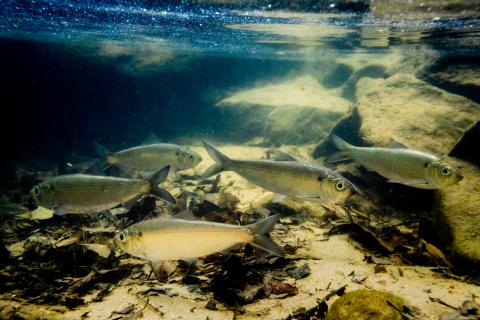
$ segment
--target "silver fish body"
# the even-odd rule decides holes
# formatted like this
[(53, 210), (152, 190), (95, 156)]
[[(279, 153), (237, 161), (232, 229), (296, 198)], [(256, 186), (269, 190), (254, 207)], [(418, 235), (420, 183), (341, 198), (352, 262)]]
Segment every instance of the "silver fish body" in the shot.
[(356, 192), (355, 186), (349, 181), (337, 173), (325, 167), (300, 161), (248, 160), (250, 159), (232, 159), (223, 154), (212, 146), (206, 143), (204, 144), (210, 156), (217, 162), (203, 174), (204, 178), (223, 171), (234, 171), (251, 182), (265, 189), (284, 196), (313, 201), (323, 201), (337, 204), (341, 204), (351, 195)]
[(154, 172), (168, 165), (174, 170), (183, 170), (195, 167), (202, 159), (199, 154), (187, 147), (173, 144), (161, 143), (154, 143), (156, 144), (143, 145), (126, 149), (112, 153), (96, 143), (97, 152), (104, 161), (109, 165), (114, 165), (124, 169)]
[(282, 249), (271, 240), (262, 235), (271, 230), (279, 219), (278, 214), (265, 219), (255, 224), (244, 226), (233, 225), (221, 223), (175, 219), (164, 219), (160, 218), (142, 221), (116, 233), (114, 241), (117, 247), (130, 254), (154, 262), (169, 260), (186, 260), (199, 257), (226, 250), (242, 243), (248, 243), (279, 256), (283, 256)]
[(167, 191), (159, 187), (158, 184), (164, 181), (168, 173), (169, 168), (165, 167), (147, 179), (131, 179), (81, 174), (71, 174), (58, 176), (47, 179), (32, 189), (31, 194), (34, 200), (39, 204), (50, 209), (55, 210), (57, 214), (72, 213), (91, 213), (98, 212), (112, 208), (120, 204), (126, 203), (131, 200), (145, 194), (153, 194), (171, 203), (176, 201)]
[(342, 155), (356, 161), (365, 166), (368, 170), (377, 172), (391, 182), (398, 183), (418, 188), (429, 189), (435, 189), (447, 186), (456, 183), (462, 179), (462, 175), (455, 169), (445, 161), (434, 155), (426, 152), (404, 148), (357, 147), (349, 144), (338, 137), (333, 136), (332, 140), (335, 145), (340, 151), (340, 158)]

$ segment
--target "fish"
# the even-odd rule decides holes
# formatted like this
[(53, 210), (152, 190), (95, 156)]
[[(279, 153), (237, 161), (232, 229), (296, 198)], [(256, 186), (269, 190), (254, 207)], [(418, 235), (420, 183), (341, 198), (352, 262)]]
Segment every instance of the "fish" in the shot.
[(331, 140), (336, 148), (340, 150), (336, 155), (333, 155), (331, 159), (352, 159), (362, 165), (370, 171), (374, 171), (386, 178), (392, 183), (397, 183), (416, 188), (427, 189), (437, 189), (452, 185), (460, 181), (463, 177), (460, 171), (444, 160), (430, 153), (406, 148), (407, 147), (398, 144), (394, 147), (389, 148), (371, 147), (358, 147), (352, 145), (335, 135), (331, 135)]
[(196, 220), (188, 220), (172, 218), (156, 218), (139, 222), (117, 232), (114, 236), (114, 244), (123, 251), (133, 256), (148, 260), (153, 263), (169, 260), (190, 260), (231, 249), (243, 243), (247, 243), (277, 256), (284, 257), (283, 249), (272, 240), (264, 236), (272, 229), (279, 219), (281, 215), (273, 215), (256, 223), (244, 226)]
[(334, 204), (342, 204), (353, 194), (358, 193), (358, 189), (348, 180), (331, 169), (318, 165), (308, 163), (304, 161), (296, 161), (296, 158), (282, 154), (281, 160), (262, 160), (240, 159), (231, 159), (210, 144), (204, 142), (205, 148), (215, 163), (205, 171), (202, 177), (204, 179), (223, 171), (231, 171), (235, 172), (254, 184), (277, 194), (273, 202), (277, 202), (287, 197), (311, 201), (319, 201)]
[(19, 215), (27, 213), (29, 211), (28, 208), (19, 203), (11, 202), (6, 196), (2, 195), (0, 197), (0, 216), (3, 215)]
[(83, 174), (73, 174), (61, 175), (49, 178), (45, 180), (33, 187), (30, 193), (34, 201), (38, 204), (49, 209), (54, 210), (57, 215), (67, 214), (83, 214), (100, 212), (117, 206), (121, 204), (126, 204), (139, 198), (140, 196), (150, 194), (172, 204), (176, 203), (175, 198), (167, 191), (157, 186), (166, 179), (169, 171), (168, 165), (151, 176), (145, 179), (131, 179), (114, 177)]
[(151, 172), (155, 172), (161, 168), (168, 165), (175, 171), (180, 171), (195, 167), (202, 159), (199, 154), (187, 147), (173, 144), (161, 143), (157, 143), (138, 146), (126, 149), (113, 153), (108, 150), (96, 142), (94, 143), (97, 154), (106, 165), (104, 167), (115, 166), (128, 170), (137, 170)]

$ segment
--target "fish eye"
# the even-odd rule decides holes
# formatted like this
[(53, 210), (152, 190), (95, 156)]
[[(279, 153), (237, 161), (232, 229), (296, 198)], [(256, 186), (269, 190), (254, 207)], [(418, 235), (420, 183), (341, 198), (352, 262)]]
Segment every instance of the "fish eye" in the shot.
[(123, 231), (119, 233), (118, 237), (121, 242), (125, 242), (127, 239), (125, 232), (124, 233)]
[(345, 189), (345, 183), (342, 181), (337, 181), (336, 185), (335, 183), (335, 188), (339, 191), (341, 191)]
[(445, 166), (441, 169), (441, 174), (446, 176), (451, 174), (451, 169), (449, 167)]
[(191, 155), (189, 156), (192, 161), (194, 158), (194, 157), (195, 156)]
[(36, 196), (37, 195), (39, 194), (39, 189), (37, 185), (36, 187), (33, 188), (33, 192)]

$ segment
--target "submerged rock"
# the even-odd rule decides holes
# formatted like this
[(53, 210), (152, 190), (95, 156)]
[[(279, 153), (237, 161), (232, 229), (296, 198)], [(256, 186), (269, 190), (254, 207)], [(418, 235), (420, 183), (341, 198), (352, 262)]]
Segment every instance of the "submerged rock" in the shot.
[[(350, 117), (343, 118), (332, 131), (336, 134), (343, 137), (356, 145), (366, 144), (362, 139), (375, 146), (387, 146), (393, 139), (411, 148), (432, 152), (442, 157), (449, 155), (461, 157), (471, 162), (458, 161), (454, 159), (447, 160), (463, 168), (464, 179), (457, 184), (434, 192), (427, 190), (414, 189), (396, 184), (391, 184), (364, 170), (358, 171), (350, 166), (346, 169), (359, 179), (357, 184), (375, 200), (367, 206), (360, 206), (368, 212), (382, 212), (394, 210), (405, 214), (412, 212), (418, 215), (433, 213), (432, 219), (443, 246), (449, 249), (451, 260), (458, 265), (465, 261), (480, 263), (480, 225), (476, 216), (480, 210), (480, 170), (471, 163), (478, 163), (479, 157), (465, 149), (473, 148), (477, 140), (478, 131), (477, 124), (480, 119), (478, 104), (464, 97), (449, 93), (418, 79), (411, 75), (398, 74), (386, 79), (376, 79), (364, 78), (357, 82), (357, 104)], [(325, 156), (335, 151), (327, 139), (313, 151), (315, 156)]]
[[(463, 167), (464, 174), (464, 178), (459, 185), (444, 189), (438, 190), (434, 208), (434, 218), (436, 229), (440, 234), (445, 246), (450, 246), (453, 259), (459, 266), (468, 269), (473, 268), (467, 264), (472, 263), (480, 266), (480, 219), (477, 218), (480, 211), (480, 169), (477, 167), (466, 162), (458, 161), (458, 165)], [(466, 263), (466, 265), (460, 266), (460, 263)]]
[(342, 92), (342, 96), (348, 99), (353, 99), (355, 94), (355, 90), (357, 82), (362, 78), (384, 78), (386, 74), (386, 67), (382, 65), (373, 64), (364, 67), (356, 71), (348, 80), (344, 87)]
[(451, 92), (463, 95), (477, 102), (480, 102), (480, 80), (478, 76), (480, 72), (480, 61), (476, 58), (470, 58), (461, 56), (463, 57), (447, 57), (437, 60), (430, 66), (420, 73), (420, 77), (431, 83), (448, 91)]
[(374, 290), (356, 290), (358, 291), (349, 292), (334, 302), (326, 316), (325, 320), (341, 320), (346, 319), (367, 320), (399, 320), (404, 319), (398, 310), (402, 310), (405, 305), (403, 299), (391, 293)]
[[(351, 103), (339, 95), (338, 91), (331, 89), (327, 89), (318, 82), (313, 76), (305, 75), (284, 82), (269, 84), (235, 93), (218, 102), (217, 106), (227, 108), (234, 117), (243, 121), (236, 121), (231, 129), (233, 135), (246, 139), (263, 138), (265, 144), (300, 144), (316, 142), (325, 137), (340, 118), (349, 112)], [(305, 130), (297, 130), (299, 122)], [(247, 136), (253, 134), (257, 136)]]
[(450, 152), (449, 154), (450, 156), (466, 160), (480, 167), (480, 156), (477, 151), (477, 145), (480, 140), (480, 121), (476, 122), (476, 123), (466, 130), (463, 136)]
[(360, 136), (364, 137), (372, 144), (376, 146), (385, 146), (393, 140), (397, 141), (410, 147), (435, 153), (439, 155), (446, 155), (462, 137), (466, 129), (480, 119), (479, 105), (466, 98), (446, 92), (418, 79), (411, 75), (397, 74), (385, 80), (364, 78), (357, 83), (357, 109), (360, 120)]

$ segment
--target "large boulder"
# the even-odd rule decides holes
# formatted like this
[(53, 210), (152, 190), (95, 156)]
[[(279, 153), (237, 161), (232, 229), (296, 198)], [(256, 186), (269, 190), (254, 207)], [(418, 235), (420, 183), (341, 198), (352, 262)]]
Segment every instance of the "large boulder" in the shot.
[(480, 119), (480, 106), (467, 98), (446, 92), (414, 77), (413, 75), (398, 74), (386, 79), (379, 79), (363, 78), (358, 81), (356, 90), (358, 115), (360, 119), (360, 136), (366, 137), (369, 142), (377, 146), (384, 146), (394, 140), (410, 147), (433, 152), (441, 156), (446, 155), (461, 138), (466, 130)]
[(437, 191), (433, 213), (433, 218), (436, 228), (442, 236), (441, 238), (446, 246), (449, 246), (451, 251), (453, 260), (457, 262), (457, 266), (469, 269), (473, 266), (470, 264), (480, 265), (480, 169), (473, 165), (463, 161), (459, 161), (455, 164), (462, 167), (464, 178), (459, 185)]
[(454, 57), (446, 57), (435, 60), (435, 62), (422, 70), (419, 75), (422, 79), (450, 92), (463, 95), (477, 102), (480, 102), (480, 79), (478, 76), (480, 72), (480, 60), (476, 57), (466, 57), (462, 56), (458, 57), (452, 56)]
[[(357, 110), (360, 123), (359, 134), (373, 144), (383, 146), (393, 139), (412, 148), (433, 152), (441, 156), (446, 156), (457, 146), (461, 146), (466, 137), (465, 132), (471, 131), (480, 119), (480, 106), (467, 98), (444, 91), (412, 76), (399, 74), (385, 80), (363, 78), (357, 85)], [(437, 191), (433, 206), (433, 220), (445, 246), (449, 247), (452, 258), (458, 262), (471, 261), (480, 264), (480, 221), (477, 216), (480, 211), (480, 170), (469, 162), (459, 161), (457, 165), (463, 168), (464, 178), (459, 184)], [(456, 155), (466, 154), (457, 149)]]
[(324, 320), (345, 320), (349, 319), (364, 320), (399, 320), (403, 319), (402, 314), (397, 310), (403, 310), (405, 303), (403, 299), (391, 293), (374, 290), (359, 290), (355, 291), (349, 292), (334, 302)]
[(247, 140), (256, 138), (259, 142), (267, 145), (284, 144), (298, 144), (313, 143), (327, 136), (338, 120), (347, 114), (351, 107), (351, 103), (340, 96), (339, 91), (334, 89), (327, 89), (312, 76), (304, 75), (290, 80), (266, 84), (236, 92), (218, 102), (217, 107), (228, 109), (232, 117), (241, 120), (233, 122), (230, 131), (233, 136)]
[[(463, 168), (464, 179), (457, 184), (444, 189), (433, 191), (409, 188), (401, 185), (387, 183), (384, 179), (378, 179), (378, 175), (363, 171), (359, 178), (370, 182), (360, 181), (359, 187), (364, 187), (375, 200), (375, 205), (379, 208), (385, 205), (390, 209), (402, 212), (412, 212), (422, 215), (430, 213), (439, 237), (439, 242), (443, 242), (443, 247), (448, 248), (452, 258), (460, 267), (464, 261), (480, 264), (480, 221), (477, 216), (480, 211), (480, 170), (472, 163), (478, 163), (480, 157), (464, 149), (471, 148), (478, 140), (478, 122), (480, 118), (479, 105), (467, 98), (444, 91), (410, 75), (399, 74), (386, 79), (363, 78), (357, 82), (356, 97), (356, 106), (350, 117), (343, 118), (332, 131), (341, 136), (350, 129), (355, 131), (354, 136), (343, 137), (355, 144), (360, 144), (361, 138), (365, 138), (368, 143), (377, 146), (385, 146), (393, 140), (397, 141), (411, 148), (433, 152), (442, 157), (449, 155), (458, 156), (468, 155), (469, 162), (449, 158), (449, 161)], [(325, 140), (315, 151), (316, 156), (323, 156), (334, 150)], [(359, 173), (350, 170), (356, 177)]]

